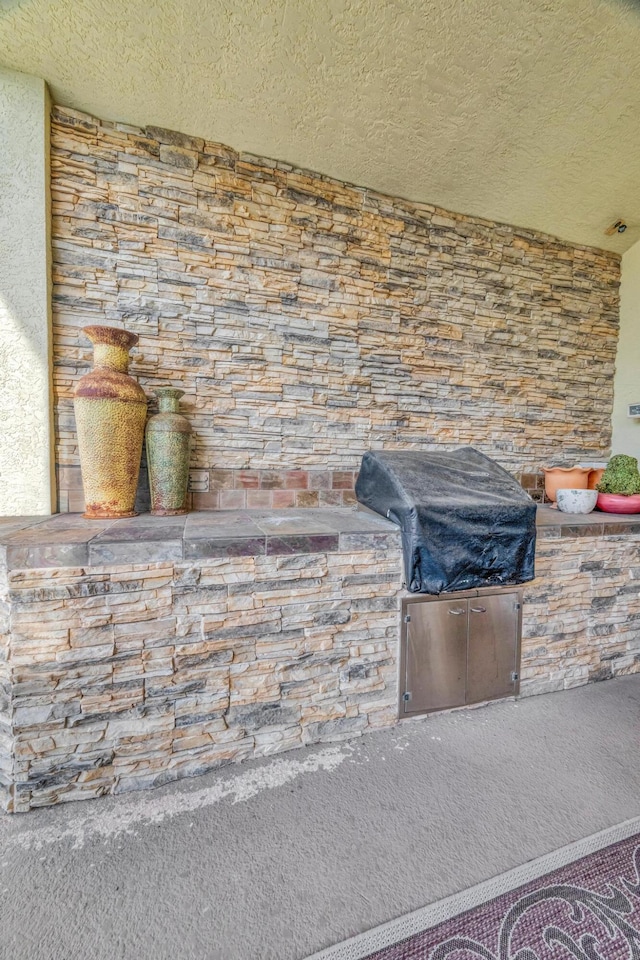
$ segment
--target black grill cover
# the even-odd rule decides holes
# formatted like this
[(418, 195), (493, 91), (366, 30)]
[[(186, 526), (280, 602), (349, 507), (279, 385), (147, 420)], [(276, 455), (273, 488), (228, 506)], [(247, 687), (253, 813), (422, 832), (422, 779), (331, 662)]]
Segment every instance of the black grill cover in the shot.
[(502, 584), (516, 584), (534, 579), (536, 505), (516, 481), (495, 462), (469, 446), (448, 452), (380, 451), (365, 453), (354, 490), (361, 503), (398, 524), (402, 532), (406, 583), (410, 592), (432, 594)]

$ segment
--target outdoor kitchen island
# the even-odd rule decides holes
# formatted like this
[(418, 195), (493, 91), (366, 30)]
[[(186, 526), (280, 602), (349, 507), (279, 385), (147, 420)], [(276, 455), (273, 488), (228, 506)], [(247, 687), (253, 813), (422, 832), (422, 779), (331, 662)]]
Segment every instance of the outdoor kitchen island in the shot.
[[(142, 788), (203, 772), (223, 763), (274, 753), (305, 744), (342, 740), (397, 722), (397, 672), (403, 573), (399, 530), (389, 521), (355, 509), (220, 511), (165, 518), (147, 516), (117, 521), (88, 521), (76, 514), (0, 521), (0, 807), (13, 813), (53, 803)], [(640, 670), (640, 519), (600, 514), (573, 517), (543, 506), (538, 510), (537, 579), (524, 587), (521, 695), (543, 693)]]

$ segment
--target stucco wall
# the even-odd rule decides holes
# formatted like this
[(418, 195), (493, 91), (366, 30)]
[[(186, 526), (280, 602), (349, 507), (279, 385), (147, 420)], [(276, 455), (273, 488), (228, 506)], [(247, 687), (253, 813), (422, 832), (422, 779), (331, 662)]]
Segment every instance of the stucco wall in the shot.
[(0, 515), (47, 514), (52, 509), (52, 405), (50, 363), (51, 341), (50, 298), (49, 101), (44, 81), (0, 69), (0, 486)]
[(619, 256), (598, 249), (573, 246), (541, 234), (403, 201), (170, 131), (118, 125), (56, 107), (52, 127), (55, 371), (58, 460), (66, 472), (78, 463), (72, 403), (73, 386), (91, 364), (91, 349), (80, 328), (92, 322), (122, 325), (141, 336), (130, 367), (148, 392), (155, 384), (171, 382), (185, 389), (184, 408), (195, 430), (193, 469), (355, 469), (368, 447), (421, 448), (472, 443), (514, 471), (536, 467), (550, 459), (599, 460), (608, 453), (618, 314)]
[(640, 418), (627, 418), (627, 406), (632, 403), (640, 403), (640, 241), (627, 251), (622, 258), (620, 297), (620, 333), (614, 385), (614, 403), (612, 423), (612, 453), (624, 453), (640, 458)]

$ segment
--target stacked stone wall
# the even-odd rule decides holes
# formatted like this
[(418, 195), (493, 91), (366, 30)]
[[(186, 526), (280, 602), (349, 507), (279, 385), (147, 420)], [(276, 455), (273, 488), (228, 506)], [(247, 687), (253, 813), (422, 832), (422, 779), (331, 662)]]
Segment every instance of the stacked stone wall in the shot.
[(10, 802), (13, 779), (13, 765), (12, 704), (12, 691), (10, 657), (10, 606), (8, 594), (8, 583), (5, 568), (0, 563), (0, 809), (6, 809)]
[(279, 489), (283, 506), (343, 501), (340, 486), (308, 487), (311, 497), (296, 496), (285, 483), (262, 487), (259, 472), (302, 470), (353, 471), (366, 448), (427, 448), (472, 443), (513, 471), (534, 471), (549, 459), (601, 459), (608, 454), (618, 316), (619, 256), (599, 250), (573, 246), (538, 233), (411, 203), (170, 131), (105, 122), (56, 107), (52, 127), (52, 164), (56, 426), (62, 509), (81, 509), (72, 391), (91, 363), (91, 352), (79, 329), (94, 322), (121, 325), (141, 336), (130, 367), (146, 389), (171, 382), (186, 390), (185, 409), (195, 427), (192, 488), (200, 508), (228, 501), (278, 506), (270, 490)]
[(12, 811), (153, 785), (203, 772), (229, 761), (261, 756), (307, 744), (347, 739), (395, 721), (400, 572), (400, 556), (381, 547), (353, 553), (231, 558), (197, 564), (157, 564), (112, 568), (14, 571), (9, 576), (12, 629), (10, 653), (13, 703), (14, 787), (5, 805)]
[[(9, 572), (0, 639), (0, 806), (11, 811), (142, 788), (205, 772), (223, 764), (315, 743), (348, 739), (397, 722), (397, 682), (402, 575), (399, 551), (384, 541), (365, 549), (354, 534), (353, 552), (297, 554), (127, 566), (17, 570)], [(549, 531), (538, 543), (537, 579), (524, 587), (521, 694), (548, 693), (640, 670), (640, 535), (563, 537)]]
[(522, 695), (552, 692), (624, 674), (640, 672), (640, 536), (622, 536), (538, 539), (536, 555), (536, 581), (525, 587), (522, 652), (521, 691)]

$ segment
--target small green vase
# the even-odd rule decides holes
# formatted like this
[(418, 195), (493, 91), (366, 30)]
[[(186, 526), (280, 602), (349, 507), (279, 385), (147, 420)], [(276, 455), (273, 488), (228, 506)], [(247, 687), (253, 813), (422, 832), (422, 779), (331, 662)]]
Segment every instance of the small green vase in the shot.
[(170, 387), (161, 387), (153, 390), (159, 401), (159, 412), (148, 420), (146, 431), (146, 445), (151, 501), (151, 513), (158, 516), (179, 515), (187, 512), (186, 507), (190, 457), (191, 426), (188, 420), (179, 413), (179, 402), (185, 391)]

